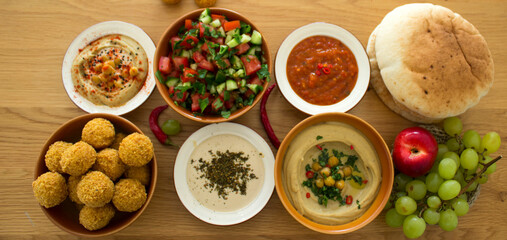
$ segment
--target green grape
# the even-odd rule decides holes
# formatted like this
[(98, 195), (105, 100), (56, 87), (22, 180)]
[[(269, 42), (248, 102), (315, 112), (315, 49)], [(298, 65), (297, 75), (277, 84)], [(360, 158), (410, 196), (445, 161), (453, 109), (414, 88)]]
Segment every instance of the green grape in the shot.
[(391, 208), (392, 206), (393, 205), (391, 200), (389, 200), (384, 207), (384, 210), (387, 210)]
[(395, 208), (391, 208), (391, 209), (387, 211), (385, 218), (387, 225), (391, 227), (401, 227), (403, 224), (403, 220), (404, 220), (406, 216), (402, 215), (401, 215), (397, 212)]
[(444, 179), (452, 179), (455, 175), (458, 167), (457, 166), (454, 160), (453, 160), (449, 158), (444, 158), (439, 164), (439, 175)]
[(443, 155), (443, 158), (449, 158), (454, 160), (458, 168), (460, 165), (460, 159), (459, 155), (455, 152), (448, 152)]
[(462, 194), (460, 195), (456, 198), (462, 199), (466, 201), (468, 200), (468, 198), (466, 194)]
[(463, 199), (459, 198), (457, 198), (452, 200), (451, 205), (454, 210), (455, 214), (458, 216), (462, 216), (466, 214), (469, 210), (469, 205), (467, 201)]
[(434, 173), (438, 173), (438, 167), (441, 160), (442, 159), (435, 159), (435, 160), (431, 169), (430, 168), (430, 172)]
[(480, 147), (481, 142), (481, 138), (477, 131), (473, 130), (467, 130), (463, 135), (463, 142), (466, 148), (472, 148), (476, 150), (478, 150)]
[(442, 144), (438, 144), (438, 150), (436, 159), (441, 160), (444, 153), (449, 152), (449, 150), (447, 146), (448, 145)]
[(501, 139), (498, 133), (494, 132), (489, 132), (484, 135), (479, 148), (479, 152), (482, 152), (487, 155), (496, 152), (499, 148), (501, 144)]
[(458, 218), (455, 212), (451, 209), (449, 209), (442, 211), (440, 214), (439, 226), (444, 230), (447, 231), (451, 231), (455, 229), (457, 227), (458, 223)]
[(487, 175), (483, 175), (476, 180), (478, 184), (483, 184), (487, 183), (488, 179), (488, 176)]
[(179, 122), (176, 120), (168, 120), (164, 122), (161, 127), (163, 132), (168, 135), (174, 135), (178, 134), (181, 130), (181, 126)]
[(419, 200), (423, 198), (426, 194), (427, 190), (426, 185), (423, 181), (419, 180), (414, 180), (406, 184), (406, 190), (408, 194), (408, 196), (414, 199), (415, 200)]
[(426, 228), (426, 224), (424, 220), (413, 214), (406, 217), (403, 222), (403, 231), (406, 237), (412, 239), (420, 237), (424, 232)]
[(402, 173), (399, 173), (395, 176), (394, 181), (396, 188), (397, 191), (405, 191), (407, 183), (413, 180), (413, 178), (406, 175)]
[(427, 176), (425, 181), (427, 188), (428, 191), (434, 193), (438, 192), (438, 189), (443, 181), (444, 181), (443, 179), (438, 173), (430, 172)]
[(460, 145), (457, 141), (456, 138), (452, 138), (448, 140), (447, 139), (446, 146), (448, 147), (449, 151), (458, 151), (460, 149)]
[[(496, 163), (491, 164), (488, 168), (484, 173), (484, 174), (488, 175), (496, 171), (497, 166)], [(484, 164), (486, 164), (492, 161), (493, 159), (490, 157), (489, 156), (485, 156), (483, 161), (481, 162)]]
[(417, 208), (417, 204), (415, 200), (410, 197), (406, 196), (401, 196), (403, 197), (398, 198), (395, 204), (395, 208), (398, 213), (402, 215), (409, 215), (413, 213)]
[(460, 169), (459, 167), (453, 179), (459, 182), (460, 183), (464, 182), (464, 177), (463, 173), (464, 169), (460, 167)]
[(440, 186), (438, 192), (438, 196), (443, 200), (449, 200), (454, 198), (458, 195), (461, 190), (461, 186), (459, 182), (455, 180), (445, 180)]
[(476, 189), (478, 185), (478, 184), (475, 180), (466, 190), (467, 192), (471, 192), (475, 190), (476, 190)]
[(463, 128), (463, 126), (461, 120), (457, 117), (451, 117), (444, 119), (443, 124), (444, 131), (450, 136), (452, 136), (459, 135), (461, 132)]
[(440, 218), (440, 214), (437, 210), (433, 208), (428, 208), (430, 209), (426, 209), (423, 214), (423, 219), (424, 217), (425, 222), (431, 225), (437, 224), (439, 222)]
[(473, 149), (467, 148), (461, 153), (460, 160), (461, 166), (465, 169), (472, 170), (476, 168), (478, 164), (478, 160), (479, 160), (477, 152)]
[(428, 197), (427, 201), (427, 205), (431, 208), (438, 209), (436, 208), (440, 207), (441, 203), (442, 203), (440, 198), (437, 196), (432, 196)]
[(401, 198), (399, 197), (407, 196), (407, 193), (405, 192), (396, 192), (395, 196), (396, 194), (396, 198)]

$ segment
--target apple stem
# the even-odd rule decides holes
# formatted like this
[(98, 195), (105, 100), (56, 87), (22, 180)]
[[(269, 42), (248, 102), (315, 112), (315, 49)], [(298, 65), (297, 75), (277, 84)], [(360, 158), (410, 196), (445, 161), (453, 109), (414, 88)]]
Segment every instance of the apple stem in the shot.
[(463, 188), (461, 190), (458, 195), (459, 196), (464, 193), (473, 182), (477, 179), (493, 164), (502, 158), (501, 154), (500, 156), (498, 156), (494, 159), (486, 164), (484, 164), (484, 166), (480, 172), (475, 174), (473, 178), (469, 181), (468, 181), (466, 186)]

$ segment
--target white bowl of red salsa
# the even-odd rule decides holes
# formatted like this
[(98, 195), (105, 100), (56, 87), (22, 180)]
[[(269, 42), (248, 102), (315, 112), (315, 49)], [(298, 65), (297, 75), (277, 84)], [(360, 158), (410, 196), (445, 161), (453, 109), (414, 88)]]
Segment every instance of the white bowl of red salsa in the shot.
[(275, 74), (277, 83), (283, 95), (293, 106), (301, 111), (311, 115), (329, 112), (346, 112), (353, 108), (363, 97), (369, 84), (370, 70), (367, 54), (358, 39), (345, 29), (329, 23), (317, 22), (299, 28), (292, 32), (282, 43), (277, 53), (275, 64)]
[(154, 71), (157, 78), (157, 87), (164, 99), (175, 111), (188, 118), (196, 121), (208, 123), (229, 121), (238, 117), (245, 113), (259, 101), (268, 85), (271, 70), (270, 57), (266, 41), (257, 28), (247, 19), (238, 13), (227, 9), (218, 8), (197, 9), (177, 19), (165, 32), (158, 43), (154, 59)]

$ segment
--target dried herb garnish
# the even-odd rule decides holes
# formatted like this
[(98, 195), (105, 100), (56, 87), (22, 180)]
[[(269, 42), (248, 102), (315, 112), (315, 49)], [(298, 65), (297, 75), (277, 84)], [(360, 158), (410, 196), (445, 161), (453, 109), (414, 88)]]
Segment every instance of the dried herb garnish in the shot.
[(250, 156), (245, 156), (243, 152), (231, 152), (228, 150), (225, 152), (218, 151), (214, 154), (210, 149), (211, 160), (206, 161), (201, 158), (199, 159), (197, 165), (193, 167), (202, 173), (199, 177), (207, 179), (204, 187), (210, 190), (210, 192), (215, 191), (217, 192), (218, 196), (226, 200), (229, 193), (233, 192), (243, 194), (241, 195), (246, 195), (247, 182), (253, 179), (258, 179), (258, 177), (254, 174), (250, 164), (246, 164)]

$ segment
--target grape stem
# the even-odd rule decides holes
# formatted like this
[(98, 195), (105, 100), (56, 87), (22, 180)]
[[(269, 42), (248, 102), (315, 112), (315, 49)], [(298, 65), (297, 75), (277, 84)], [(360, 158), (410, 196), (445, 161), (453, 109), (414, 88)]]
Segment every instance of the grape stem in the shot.
[(486, 164), (484, 166), (480, 172), (474, 176), (471, 180), (467, 182), (467, 185), (463, 188), (461, 190), (458, 195), (459, 196), (465, 192), (471, 185), (474, 181), (480, 177), (490, 166), (502, 158), (501, 154), (500, 156), (498, 156), (494, 159)]
[(425, 204), (423, 208), (421, 210), (419, 214), (419, 218), (422, 218), (422, 215), (427, 208), (428, 210), (428, 205)]

